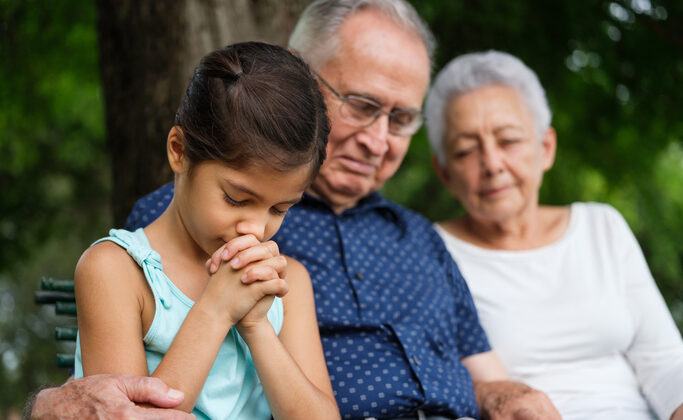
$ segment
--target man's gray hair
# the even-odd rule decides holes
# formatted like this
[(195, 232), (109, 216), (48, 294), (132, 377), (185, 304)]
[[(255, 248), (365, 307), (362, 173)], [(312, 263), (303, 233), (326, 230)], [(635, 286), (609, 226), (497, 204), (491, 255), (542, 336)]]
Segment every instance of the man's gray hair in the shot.
[(339, 51), (339, 38), (334, 35), (345, 20), (358, 11), (369, 9), (377, 10), (389, 17), (398, 25), (419, 34), (426, 49), (431, 62), (436, 43), (433, 35), (426, 24), (411, 5), (404, 0), (316, 0), (303, 11), (289, 40), (289, 47), (299, 52), (307, 63), (314, 69), (319, 69), (330, 60), (336, 57)]
[(445, 166), (446, 160), (444, 146), (444, 139), (446, 134), (446, 114), (453, 99), (458, 96), (478, 88), (490, 85), (500, 85), (512, 87), (518, 91), (532, 116), (538, 136), (542, 138), (550, 125), (551, 119), (551, 111), (546, 98), (545, 91), (534, 71), (528, 67), (518, 58), (510, 54), (498, 51), (489, 51), (466, 54), (455, 58), (442, 69), (436, 77), (427, 97), (425, 105), (425, 112), (428, 137), (434, 154), (441, 164)]

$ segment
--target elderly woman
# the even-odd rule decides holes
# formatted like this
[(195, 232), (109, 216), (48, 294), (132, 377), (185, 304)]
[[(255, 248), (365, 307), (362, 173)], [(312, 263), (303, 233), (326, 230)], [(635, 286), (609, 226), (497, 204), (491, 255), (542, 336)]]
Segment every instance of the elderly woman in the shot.
[(427, 128), (434, 155), (433, 163), (440, 180), (467, 211), (463, 216), (435, 225), (467, 280), (485, 330), (512, 378), (546, 392), (565, 419), (683, 419), (683, 346), (680, 335), (653, 280), (641, 250), (623, 217), (611, 206), (594, 203), (575, 203), (566, 207), (543, 206), (538, 204), (539, 190), (544, 172), (552, 167), (556, 148), (556, 133), (550, 125), (551, 115), (543, 89), (534, 72), (510, 54), (493, 51), (458, 56), (439, 73), (426, 102)]

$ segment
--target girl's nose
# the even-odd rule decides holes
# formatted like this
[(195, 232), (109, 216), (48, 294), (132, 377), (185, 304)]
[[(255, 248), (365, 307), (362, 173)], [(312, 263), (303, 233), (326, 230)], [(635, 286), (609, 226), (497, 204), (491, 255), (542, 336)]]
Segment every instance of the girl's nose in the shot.
[(236, 232), (241, 235), (246, 235), (250, 234), (255, 236), (260, 242), (264, 240), (266, 224), (266, 219), (262, 218), (263, 220), (251, 218), (247, 220), (243, 220), (237, 223), (236, 228)]

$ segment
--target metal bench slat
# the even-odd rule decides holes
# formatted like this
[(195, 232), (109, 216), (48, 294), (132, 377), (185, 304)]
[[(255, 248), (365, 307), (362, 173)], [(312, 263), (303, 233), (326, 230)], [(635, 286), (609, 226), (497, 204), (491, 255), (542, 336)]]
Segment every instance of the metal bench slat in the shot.
[(68, 292), (74, 292), (74, 283), (73, 279), (59, 279), (45, 276), (41, 278), (41, 289), (46, 290), (50, 290)]
[(77, 337), (78, 327), (55, 327), (55, 339), (62, 341), (75, 341)]
[(60, 367), (68, 368), (72, 368), (74, 367), (75, 359), (75, 355), (73, 354), (57, 354), (57, 365)]
[(65, 315), (76, 315), (76, 303), (74, 302), (66, 302), (58, 301), (56, 302), (55, 303), (55, 310), (56, 314)]
[(56, 291), (48, 290), (40, 290), (35, 292), (34, 297), (35, 303), (40, 304), (49, 304), (59, 302), (75, 302), (75, 296), (73, 292)]

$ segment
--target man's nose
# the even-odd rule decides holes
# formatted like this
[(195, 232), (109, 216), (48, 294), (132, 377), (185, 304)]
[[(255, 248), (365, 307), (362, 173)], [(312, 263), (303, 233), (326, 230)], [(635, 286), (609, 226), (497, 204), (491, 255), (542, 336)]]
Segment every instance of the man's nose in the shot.
[(373, 123), (363, 129), (361, 134), (359, 137), (360, 142), (374, 155), (383, 155), (388, 150), (389, 116), (386, 114), (381, 114)]

